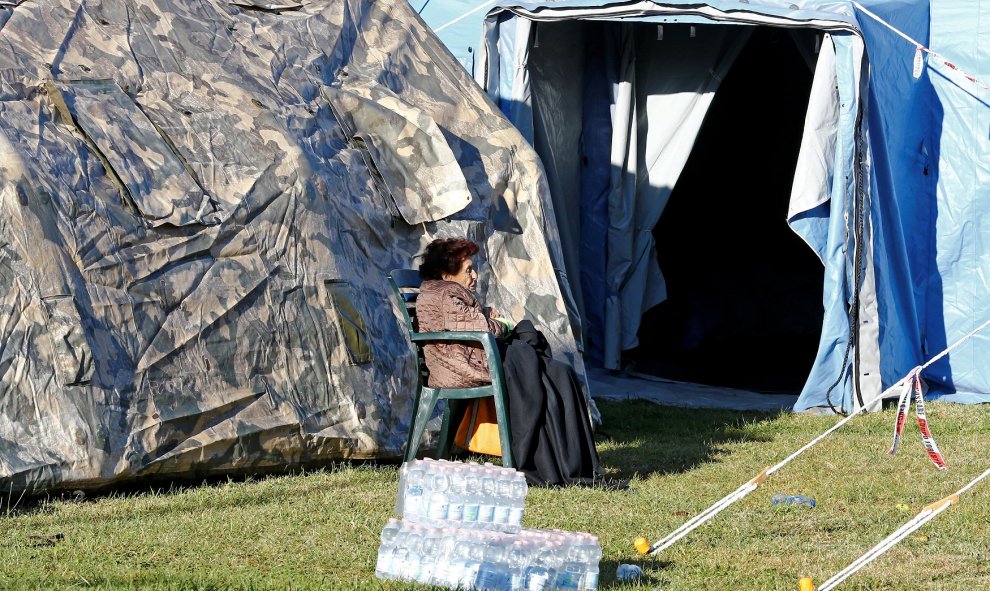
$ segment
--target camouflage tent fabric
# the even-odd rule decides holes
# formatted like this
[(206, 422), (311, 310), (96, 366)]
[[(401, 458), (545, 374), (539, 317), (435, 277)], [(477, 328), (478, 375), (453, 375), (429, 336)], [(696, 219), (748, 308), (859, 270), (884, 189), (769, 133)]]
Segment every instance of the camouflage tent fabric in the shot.
[(533, 151), (403, 0), (337, 0), (300, 2), (145, 0), (0, 0), (0, 491), (9, 492), (99, 487), (152, 476), (249, 472), (345, 458), (398, 458), (407, 435), (416, 362), (387, 291), (386, 271), (414, 265), (414, 257), (432, 238), (464, 234), (482, 244), (480, 292), (512, 318), (530, 318), (543, 328), (556, 352), (583, 372), (565, 302), (569, 295), (543, 172)]

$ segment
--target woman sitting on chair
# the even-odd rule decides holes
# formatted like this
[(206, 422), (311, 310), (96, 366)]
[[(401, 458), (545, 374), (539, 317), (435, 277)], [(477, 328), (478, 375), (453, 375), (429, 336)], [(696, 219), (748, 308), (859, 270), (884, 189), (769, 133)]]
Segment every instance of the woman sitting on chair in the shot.
[[(480, 250), (476, 244), (464, 238), (437, 239), (428, 245), (419, 269), (420, 276), (423, 280), (416, 302), (416, 314), (420, 332), (454, 331), (489, 331), (499, 340), (504, 340), (509, 330), (506, 321), (494, 310), (483, 310), (473, 291), (478, 276), (471, 258)], [(457, 388), (473, 387), (491, 382), (484, 350), (476, 343), (442, 343), (428, 345), (423, 349), (428, 370), (430, 387)]]
[[(427, 246), (419, 272), (423, 280), (416, 303), (419, 331), (488, 331), (498, 338), (505, 372), (513, 458), (532, 485), (606, 485), (594, 443), (587, 403), (571, 367), (552, 358), (546, 339), (527, 319), (515, 326), (494, 309), (482, 307), (474, 291), (477, 275), (472, 258), (480, 250), (476, 244), (464, 238), (436, 239)], [(430, 387), (471, 387), (491, 382), (483, 349), (476, 343), (428, 344), (424, 349)]]

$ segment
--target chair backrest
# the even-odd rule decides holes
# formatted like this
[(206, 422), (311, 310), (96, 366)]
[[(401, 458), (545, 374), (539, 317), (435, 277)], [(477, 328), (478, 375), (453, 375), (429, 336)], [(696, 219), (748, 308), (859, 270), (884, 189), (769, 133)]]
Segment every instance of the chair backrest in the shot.
[[(411, 336), (418, 331), (418, 324), (416, 316), (416, 300), (419, 294), (419, 289), (422, 281), (417, 270), (409, 269), (393, 269), (388, 274), (388, 279), (393, 293), (393, 297), (402, 315), (407, 329)], [(429, 371), (425, 362), (425, 355), (421, 343), (412, 342), (416, 354), (419, 367), (417, 389), (428, 383)]]
[(406, 324), (407, 329), (411, 333), (418, 332), (416, 317), (415, 305), (421, 283), (421, 279), (417, 270), (409, 269), (394, 269), (389, 272), (388, 277), (394, 296)]

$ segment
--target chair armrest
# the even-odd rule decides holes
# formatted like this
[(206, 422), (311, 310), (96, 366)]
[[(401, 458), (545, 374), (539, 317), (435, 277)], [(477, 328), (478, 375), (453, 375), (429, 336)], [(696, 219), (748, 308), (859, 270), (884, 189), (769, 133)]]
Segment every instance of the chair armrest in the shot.
[(481, 344), (485, 353), (491, 379), (493, 390), (503, 396), (505, 395), (505, 377), (495, 338), (493, 334), (483, 331), (445, 331), (441, 332), (430, 332), (410, 333), (411, 341), (416, 342), (477, 342)]
[(411, 333), (411, 341), (416, 342), (476, 342), (481, 344), (485, 352), (489, 368), (501, 368), (501, 363), (495, 338), (491, 333), (483, 331), (444, 331), (440, 332), (427, 332)]
[(495, 343), (494, 335), (485, 331), (440, 331), (438, 332), (421, 332), (411, 333), (411, 340), (415, 342), (476, 342), (481, 344), (487, 349), (489, 344), (494, 347)]

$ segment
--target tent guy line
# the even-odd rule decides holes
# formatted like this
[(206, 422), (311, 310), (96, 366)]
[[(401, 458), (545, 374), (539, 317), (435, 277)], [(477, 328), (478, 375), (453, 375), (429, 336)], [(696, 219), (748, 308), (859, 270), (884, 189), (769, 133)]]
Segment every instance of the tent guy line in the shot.
[(813, 446), (848, 422), (869, 406), (863, 405), (830, 428), (777, 464), (764, 470), (732, 492), (661, 540), (648, 547), (637, 543), (637, 552), (654, 555), (667, 548), (686, 535), (713, 517), (736, 501), (741, 499), (754, 490), (768, 478), (771, 474), (784, 466), (806, 450)]
[[(654, 555), (667, 548), (735, 502), (741, 499), (757, 488), (772, 474), (838, 429), (872, 404), (867, 404), (861, 406), (830, 428), (775, 465), (766, 469), (714, 504), (685, 523), (662, 539), (649, 546), (643, 537), (636, 540), (635, 546), (638, 553)], [(924, 364), (914, 368), (876, 399), (881, 400), (886, 393), (901, 385), (911, 386), (922, 370), (938, 360), (985, 328), (990, 325), (990, 318), (978, 327), (933, 357)], [(944, 463), (938, 469), (945, 470)], [(923, 433), (928, 428), (923, 426)], [(924, 417), (920, 414), (919, 421)]]
[(925, 52), (937, 58), (946, 66), (962, 74), (967, 80), (985, 90), (990, 91), (990, 87), (983, 83), (973, 75), (963, 70), (943, 56), (918, 42), (863, 6), (857, 2), (852, 2), (854, 6), (868, 16), (872, 18), (899, 36), (916, 46), (916, 51)]
[(891, 548), (897, 543), (918, 529), (954, 504), (958, 504), (959, 496), (990, 474), (990, 469), (988, 469), (964, 486), (955, 493), (928, 505), (913, 518), (867, 552), (825, 582), (817, 591), (829, 591), (837, 586), (850, 576)]
[(435, 33), (439, 33), (441, 31), (467, 17), (481, 10), (489, 5), (494, 3), (496, 0), (487, 0), (475, 8), (455, 18), (448, 22), (433, 29)]
[[(945, 463), (930, 431), (925, 413), (924, 401), (921, 382), (921, 373), (928, 367), (940, 359), (990, 325), (990, 318), (979, 326), (930, 359), (925, 363), (914, 368), (903, 378), (891, 386), (886, 392), (890, 392), (901, 385), (902, 391), (898, 400), (898, 410), (895, 417), (893, 443), (888, 453), (892, 455), (896, 453), (900, 440), (902, 431), (910, 405), (910, 395), (913, 389), (916, 395), (916, 401), (915, 406), (917, 419), (922, 436), (922, 440), (929, 457), (939, 470), (946, 470)], [(883, 393), (880, 398), (884, 397)]]

